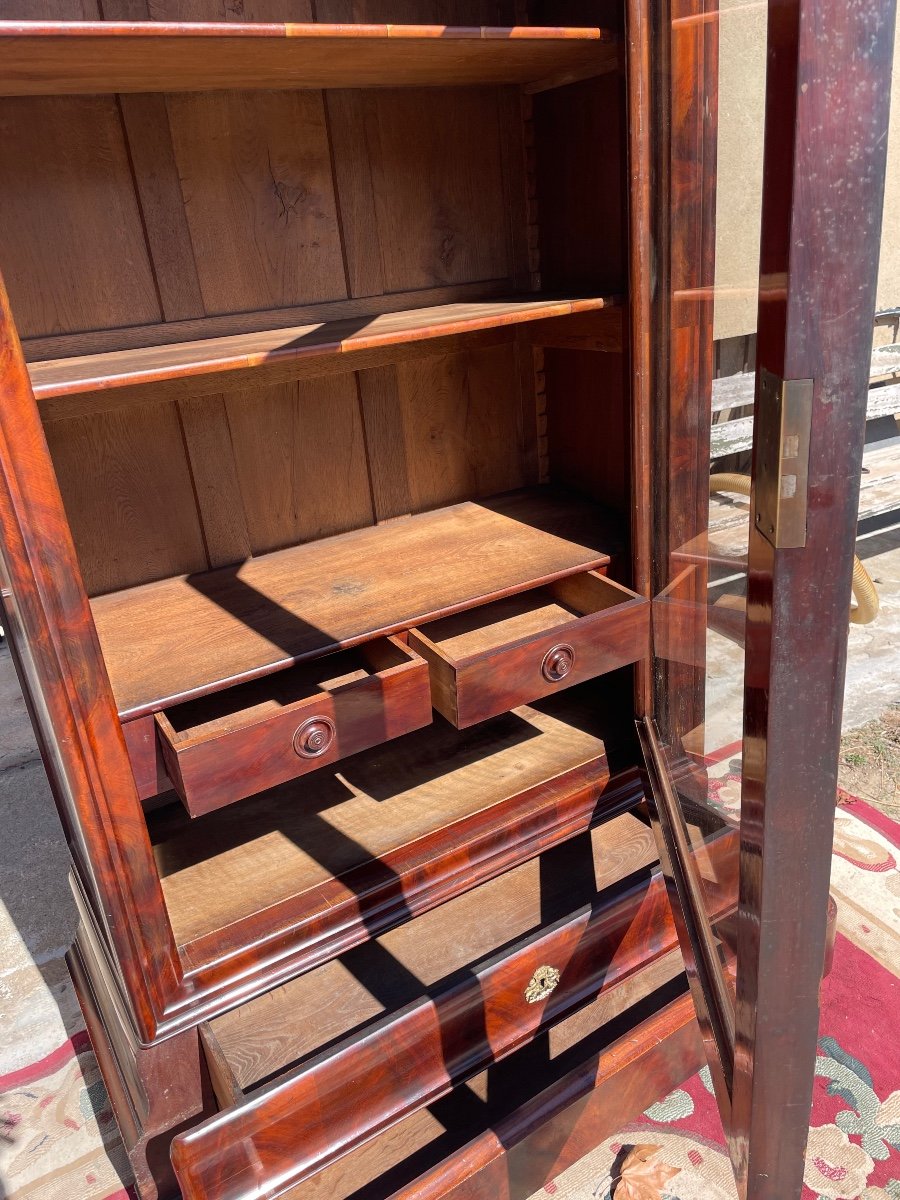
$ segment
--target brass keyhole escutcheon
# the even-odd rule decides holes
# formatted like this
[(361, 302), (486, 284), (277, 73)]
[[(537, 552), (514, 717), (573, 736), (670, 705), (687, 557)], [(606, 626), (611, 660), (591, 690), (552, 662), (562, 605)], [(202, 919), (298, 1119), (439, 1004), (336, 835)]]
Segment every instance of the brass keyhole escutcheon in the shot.
[(547, 651), (542, 662), (542, 673), (549, 682), (558, 682), (566, 678), (571, 672), (574, 666), (575, 658), (575, 652), (573, 646), (566, 644), (560, 644)]
[(560, 981), (560, 971), (552, 966), (544, 965), (537, 969), (531, 979), (524, 993), (526, 1001), (531, 1004), (544, 1000), (554, 991)]
[(327, 752), (333, 743), (336, 731), (334, 723), (329, 717), (321, 716), (310, 718), (304, 722), (296, 731), (293, 738), (293, 748), (298, 755), (305, 758), (318, 758)]

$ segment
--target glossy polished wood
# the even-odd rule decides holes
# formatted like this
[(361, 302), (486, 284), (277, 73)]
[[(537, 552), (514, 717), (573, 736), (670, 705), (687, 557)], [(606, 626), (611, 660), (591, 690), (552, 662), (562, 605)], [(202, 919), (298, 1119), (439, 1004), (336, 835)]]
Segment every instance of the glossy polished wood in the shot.
[(619, 61), (614, 34), (597, 28), (455, 28), (442, 25), (291, 24), (184, 22), (0, 22), (0, 96), (32, 96), (86, 93), (172, 92), (228, 88), (303, 89), (531, 83), (555, 86), (615, 69)]
[(200, 1002), (223, 986), (242, 988), (241, 975), (255, 959), (264, 959), (283, 974), (318, 961), (415, 912), (431, 906), (638, 802), (642, 794), (636, 773), (627, 771), (611, 780), (599, 731), (607, 724), (601, 715), (591, 720), (572, 691), (532, 709), (524, 708), (464, 735), (441, 721), (406, 738), (402, 760), (385, 745), (192, 822), (178, 804), (147, 814), (167, 909)]
[[(608, 820), (587, 834), (570, 840), (373, 939), (363, 947), (339, 956), (209, 1023), (211, 1032), (240, 1092), (249, 1093), (285, 1070), (312, 1060), (322, 1046), (336, 1043), (377, 1022), (379, 1038), (390, 1036), (382, 1020), (413, 1004), (420, 1008), (434, 1002), (440, 1007), (445, 987), (459, 984), (473, 992), (473, 972), (491, 979), (483, 994), (494, 1014), (489, 1020), (460, 1026), (460, 1034), (471, 1043), (467, 1053), (482, 1054), (503, 1046), (515, 1024), (528, 1036), (548, 1014), (571, 1006), (578, 988), (599, 986), (600, 972), (587, 957), (580, 968), (571, 955), (580, 954), (577, 938), (562, 937), (560, 930), (592, 920), (591, 911), (611, 903), (633, 888), (648, 887), (656, 856), (653, 835), (646, 822), (632, 812)], [(556, 987), (543, 1002), (530, 1003), (525, 994), (536, 967), (528, 967), (529, 946), (552, 947), (544, 938), (548, 923), (561, 927), (550, 933), (561, 954), (541, 959), (562, 972)], [(323, 1012), (322, 995), (334, 996), (336, 1002)], [(465, 1008), (477, 1006), (474, 991)], [(551, 911), (559, 921), (546, 920)]]
[[(260, 1186), (294, 1185), (354, 1148), (368, 1132), (384, 1129), (415, 1109), (436, 1100), (460, 1080), (534, 1036), (544, 1020), (561, 1015), (600, 988), (614, 990), (640, 966), (668, 953), (677, 944), (663, 881), (650, 882), (646, 876), (573, 919), (504, 954), (498, 963), (473, 964), (456, 984), (442, 989), (434, 999), (408, 1005), (390, 1021), (361, 1026), (353, 1038), (330, 1049), (329, 1054), (248, 1096), (245, 1101), (173, 1141), (173, 1162), (185, 1197), (221, 1196), (242, 1200)], [(548, 1000), (530, 1005), (522, 991), (542, 963), (559, 967), (563, 978)], [(525, 892), (514, 876), (499, 881), (520, 903)], [(358, 1098), (351, 1109), (344, 1102), (351, 1077)], [(404, 1062), (404, 1084), (398, 1091), (395, 1063)], [(451, 912), (438, 911), (436, 923), (452, 920)], [(649, 839), (643, 849), (653, 857)]]
[(359, 651), (339, 653), (213, 697), (186, 704), (156, 715), (157, 731), (168, 776), (191, 816), (198, 816), (429, 724), (432, 716), (427, 664), (395, 637), (366, 643)]
[[(393, 1194), (391, 1200), (479, 1200), (486, 1195), (512, 1200), (543, 1188), (626, 1124), (696, 1071), (703, 1062), (703, 1050), (690, 998), (685, 996), (668, 1004), (605, 1049), (590, 1057), (479, 1134), (459, 1150)], [(306, 1200), (301, 1189), (285, 1200)], [(320, 1200), (314, 1192), (308, 1200)]]
[(530, 592), (409, 631), (410, 644), (430, 663), (434, 707), (460, 730), (483, 720), (644, 658), (649, 650), (650, 603), (626, 588), (594, 572), (570, 576), (536, 592)]
[[(576, 572), (608, 564), (606, 528), (602, 512), (576, 498), (544, 489), (457, 505), (252, 558), (239, 566), (165, 580), (93, 599), (92, 610), (120, 714), (127, 719), (348, 646)], [(143, 631), (139, 647), (132, 638), (135, 626)], [(445, 558), (454, 562), (453, 572), (444, 570)]]
[[(0, 544), (4, 623), (52, 788), (79, 874), (115, 951), (136, 1028), (152, 1039), (158, 1014), (180, 980), (180, 967), (123, 738), (63, 507), (6, 296), (0, 280)], [(140, 924), (131, 920), (136, 912), (143, 916)]]
[[(278, 0), (280, 20), (343, 22), (338, 54), (330, 30), (245, 34), (239, 21), (190, 39), (149, 18), (178, 19), (181, 0), (103, 0), (102, 15), (144, 28), (20, 37), (19, 47), (43, 57), (27, 87), (93, 87), (98, 94), (6, 96), (0, 162), (0, 255), (40, 401), (16, 350), (4, 400), (0, 460), (14, 512), (0, 511), (14, 563), (11, 609), (24, 602), (26, 636), (8, 619), (39, 725), (45, 690), (51, 700), (45, 747), (79, 875), (81, 988), (144, 1200), (172, 1200), (167, 1144), (218, 1103), (236, 1105), (313, 1080), (333, 1130), (306, 1107), (269, 1110), (254, 1133), (267, 1165), (303, 1174), (304, 1121), (319, 1170), (296, 1190), (333, 1200), (372, 1146), (367, 1185), (412, 1197), (528, 1194), (625, 1108), (643, 1108), (697, 1066), (697, 1032), (689, 1020), (660, 1021), (641, 972), (667, 987), (676, 965), (638, 919), (613, 954), (600, 910), (578, 915), (551, 889), (520, 886), (557, 853), (563, 859), (641, 799), (628, 667), (456, 732), (438, 716), (431, 725), (191, 820), (171, 794), (156, 749), (154, 708), (178, 698), (237, 733), (254, 716), (240, 701), (264, 675), (277, 691), (337, 647), (491, 604), (598, 569), (645, 597), (671, 586), (688, 603), (705, 598), (705, 572), (671, 558), (706, 522), (717, 54), (714, 9), (700, 0), (678, 0), (652, 47), (646, 20), (667, 7), (608, 0)], [(660, 710), (693, 729), (702, 716), (703, 627), (680, 621)], [(418, 1158), (417, 1136), (439, 1119), (419, 1107), (437, 1088), (464, 1143), (433, 1147), (442, 1168)], [(563, 978), (546, 1005), (516, 1007), (542, 962), (529, 956), (552, 946), (567, 955)], [(418, 979), (372, 972), (384, 995), (366, 998), (343, 972), (392, 948)], [(752, 1114), (758, 1142), (781, 1094), (764, 1052)], [(295, 71), (326, 48), (329, 80), (390, 86), (296, 90), (318, 78)], [(634, 1039), (602, 1062), (610, 1087), (589, 1068), (610, 1020)], [(237, 793), (268, 783), (268, 760), (250, 767), (220, 755)], [(239, 87), (207, 93), (151, 90), (197, 81), (214, 65)], [(672, 110), (650, 110), (666, 61), (678, 44)], [(505, 643), (495, 686), (514, 682), (510, 706), (523, 697), (518, 658)], [(349, 23), (398, 19), (433, 26), (396, 39)], [(558, 313), (548, 296), (622, 299), (621, 306)], [(499, 1123), (456, 1120), (480, 1087)], [(651, 385), (672, 374), (675, 402), (651, 414)], [(567, 1015), (606, 962), (612, 987)], [(760, 1013), (780, 980), (787, 1006), (789, 966), (775, 956)], [(117, 706), (130, 717), (123, 732), (146, 813), (140, 812), (116, 719)], [(92, 596), (113, 683), (113, 701), (84, 593)], [(651, 163), (652, 141), (672, 127), (673, 153)], [(220, 0), (191, 0), (192, 16), (221, 16)], [(115, 95), (117, 59), (141, 91)], [(242, 1154), (235, 1143), (210, 1170), (217, 1181)], [(653, 287), (675, 310), (652, 326)], [(58, 0), (30, 0), (36, 17), (53, 20)], [(648, 708), (648, 669), (640, 669), (637, 712)], [(737, 879), (725, 871), (722, 898), (733, 906)], [(493, 498), (513, 492), (515, 511), (498, 512)], [(779, 932), (767, 894), (764, 929)], [(262, 74), (278, 58), (294, 75)], [(652, 552), (664, 576), (648, 587)]]
[[(830, 54), (821, 38), (821, 7), (809, 0), (777, 0), (769, 6), (769, 60), (757, 363), (783, 379), (814, 380), (806, 548), (777, 550), (752, 526), (749, 546), (741, 862), (742, 892), (738, 931), (737, 1020), (732, 1135), (736, 1143), (739, 1190), (750, 1200), (780, 1200), (801, 1190), (818, 1030), (818, 988), (826, 955), (828, 895), (853, 557), (864, 430), (884, 180), (895, 6), (858, 0), (828, 7), (829, 38), (842, 46), (841, 55)], [(790, 1114), (773, 1138), (764, 1110)], [(837, 276), (855, 299), (848, 308), (834, 293)], [(838, 184), (852, 173), (853, 191), (845, 195)], [(784, 921), (784, 898), (790, 894), (791, 920)], [(806, 863), (800, 888), (797, 884), (797, 861)], [(787, 638), (791, 654), (778, 651)]]

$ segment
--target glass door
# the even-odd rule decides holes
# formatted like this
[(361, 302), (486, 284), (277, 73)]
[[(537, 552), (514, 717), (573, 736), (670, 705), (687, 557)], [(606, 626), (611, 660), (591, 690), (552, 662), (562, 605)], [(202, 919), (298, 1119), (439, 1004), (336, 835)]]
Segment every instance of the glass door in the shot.
[(825, 955), (830, 861), (853, 553), (880, 231), (894, 20), (892, 4), (850, 0), (670, 0), (649, 6), (652, 28), (655, 229), (654, 362), (650, 483), (653, 500), (653, 667), (639, 724), (662, 860), (741, 1196), (753, 1200), (793, 1200), (801, 1191), (818, 1029), (818, 993)]

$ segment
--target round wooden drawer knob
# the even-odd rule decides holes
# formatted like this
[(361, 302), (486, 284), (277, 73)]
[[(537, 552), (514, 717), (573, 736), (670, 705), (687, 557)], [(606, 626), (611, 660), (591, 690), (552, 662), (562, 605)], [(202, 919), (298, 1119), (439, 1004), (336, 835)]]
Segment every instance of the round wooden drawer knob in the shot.
[(304, 722), (296, 731), (293, 738), (294, 751), (300, 756), (306, 758), (318, 758), (327, 752), (333, 744), (336, 732), (334, 722), (328, 717), (321, 716), (311, 718)]
[(575, 652), (572, 646), (567, 644), (560, 644), (550, 649), (545, 655), (542, 662), (542, 675), (550, 682), (557, 682), (566, 678), (571, 672), (574, 666), (575, 658)]

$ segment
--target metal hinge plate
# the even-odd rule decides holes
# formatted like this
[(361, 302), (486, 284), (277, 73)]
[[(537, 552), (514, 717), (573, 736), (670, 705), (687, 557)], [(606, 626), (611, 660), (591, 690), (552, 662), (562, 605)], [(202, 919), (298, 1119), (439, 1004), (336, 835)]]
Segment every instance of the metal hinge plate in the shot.
[(755, 522), (757, 528), (776, 549), (805, 547), (807, 535), (808, 474), (813, 395), (813, 379), (784, 380), (761, 367), (757, 413), (757, 445), (754, 487)]

